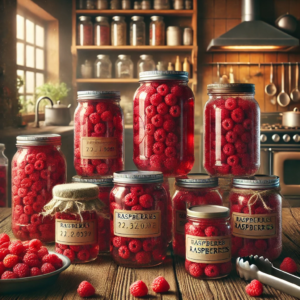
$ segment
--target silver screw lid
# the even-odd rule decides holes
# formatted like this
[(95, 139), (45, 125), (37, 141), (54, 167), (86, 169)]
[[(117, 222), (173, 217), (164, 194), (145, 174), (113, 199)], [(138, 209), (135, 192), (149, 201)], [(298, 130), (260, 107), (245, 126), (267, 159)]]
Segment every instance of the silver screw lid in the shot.
[(230, 216), (230, 212), (229, 208), (221, 206), (213, 205), (206, 205), (202, 206), (193, 206), (187, 209), (187, 215), (188, 217), (192, 217), (208, 219), (224, 218), (228, 218)]
[(115, 16), (111, 18), (115, 21), (124, 21), (125, 19), (125, 17), (121, 16)]
[(79, 20), (82, 21), (90, 21), (91, 19), (91, 17), (89, 16), (79, 16)]
[(104, 16), (97, 16), (95, 19), (96, 22), (107, 21), (108, 21), (108, 18)]
[(233, 83), (231, 84), (211, 84), (207, 85), (207, 88), (208, 94), (231, 93), (247, 93), (254, 94), (255, 92), (255, 86), (254, 84), (238, 83)]
[(144, 184), (151, 183), (162, 183), (163, 181), (163, 174), (162, 172), (154, 171), (121, 171), (119, 172), (115, 172), (113, 175), (113, 182), (118, 183), (129, 183), (133, 184), (144, 183)]
[(218, 185), (218, 178), (214, 177), (210, 177), (209, 175), (202, 173), (191, 173), (185, 176), (175, 178), (176, 184), (177, 186), (191, 188), (198, 188), (217, 187)]
[(163, 21), (164, 18), (161, 16), (152, 16), (150, 19), (153, 21)]
[(143, 21), (144, 19), (144, 17), (140, 16), (133, 16), (131, 19), (134, 21)]
[(72, 182), (88, 183), (95, 184), (98, 186), (113, 187), (113, 177), (111, 176), (104, 176), (100, 178), (92, 178), (84, 177), (77, 175), (72, 177)]
[(95, 91), (89, 90), (91, 91), (78, 91), (77, 94), (77, 99), (78, 101), (87, 100), (93, 100), (108, 99), (119, 100), (120, 98), (120, 92), (118, 91)]
[(279, 178), (278, 176), (258, 175), (256, 175), (251, 178), (234, 178), (233, 181), (233, 187), (242, 188), (257, 189), (261, 189), (274, 188), (279, 187), (280, 183)]
[(16, 141), (17, 141), (16, 145), (19, 146), (34, 146), (53, 145), (61, 145), (61, 136), (57, 134), (45, 134), (41, 135), (23, 135), (17, 136)]
[(183, 71), (148, 71), (146, 72), (141, 72), (139, 75), (141, 81), (150, 80), (175, 80), (188, 81), (188, 73)]

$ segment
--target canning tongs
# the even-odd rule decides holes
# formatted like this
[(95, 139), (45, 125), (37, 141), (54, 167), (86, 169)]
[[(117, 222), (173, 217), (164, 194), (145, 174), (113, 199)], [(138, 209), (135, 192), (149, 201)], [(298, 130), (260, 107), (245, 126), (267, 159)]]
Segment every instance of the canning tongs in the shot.
[(272, 263), (267, 259), (261, 256), (261, 257), (251, 255), (246, 257), (238, 257), (236, 261), (236, 270), (240, 277), (249, 280), (257, 279), (262, 283), (268, 285), (272, 287), (295, 297), (300, 298), (300, 278), (286, 272), (280, 270), (274, 267)]

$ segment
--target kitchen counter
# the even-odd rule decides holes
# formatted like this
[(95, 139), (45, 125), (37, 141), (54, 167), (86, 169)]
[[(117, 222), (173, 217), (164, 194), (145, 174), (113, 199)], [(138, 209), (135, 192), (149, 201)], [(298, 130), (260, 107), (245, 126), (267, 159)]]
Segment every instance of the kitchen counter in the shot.
[[(247, 299), (255, 299), (248, 296), (245, 291), (246, 281), (239, 278), (234, 269), (228, 278), (217, 280), (205, 281), (195, 279), (186, 274), (183, 261), (174, 257), (170, 253), (164, 264), (155, 268), (143, 269), (132, 269), (117, 266), (108, 255), (99, 257), (96, 261), (86, 264), (71, 265), (66, 271), (61, 274), (57, 282), (53, 285), (44, 290), (36, 291), (30, 293), (16, 294), (1, 296), (0, 294), (0, 299), (6, 300), (45, 299), (51, 300), (68, 299), (81, 299), (76, 292), (78, 286), (81, 281), (86, 280), (90, 281), (96, 289), (97, 295), (88, 299), (122, 300), (137, 299), (130, 295), (129, 290), (130, 284), (137, 280), (143, 280), (149, 288), (149, 296), (141, 298), (144, 299), (154, 299), (169, 300), (182, 299), (186, 300), (211, 299), (226, 299), (231, 300), (238, 299), (242, 300)], [(288, 256), (294, 259), (298, 265), (298, 273), (300, 270), (300, 240), (299, 236), (300, 228), (300, 208), (283, 208), (283, 252), (279, 259), (274, 262), (274, 266), (278, 267), (283, 258)], [(164, 276), (169, 283), (171, 288), (169, 292), (164, 294), (155, 294), (150, 287), (152, 280), (160, 275)], [(11, 210), (3, 207), (0, 211), (0, 224), (1, 232), (7, 232), (12, 238), (12, 233), (10, 228), (11, 216)], [(256, 299), (273, 299), (290, 300), (295, 298), (267, 286), (264, 286), (264, 292), (261, 298)], [(49, 249), (54, 250), (54, 246), (52, 244)]]

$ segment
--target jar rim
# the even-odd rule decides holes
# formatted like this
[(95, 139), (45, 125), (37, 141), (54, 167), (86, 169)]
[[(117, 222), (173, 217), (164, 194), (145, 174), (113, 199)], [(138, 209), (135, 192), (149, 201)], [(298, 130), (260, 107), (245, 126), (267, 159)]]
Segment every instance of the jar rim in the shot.
[(115, 172), (113, 175), (113, 182), (116, 183), (124, 183), (133, 184), (142, 183), (146, 184), (157, 183), (162, 183), (163, 181), (163, 173), (158, 171), (142, 171), (131, 170), (127, 171), (123, 171)]
[(187, 81), (188, 83), (188, 73), (183, 71), (145, 71), (147, 72), (143, 72), (139, 73), (139, 75), (140, 81), (153, 80), (176, 80)]
[(207, 174), (203, 173), (189, 173), (189, 174), (185, 176), (175, 177), (176, 185), (180, 187), (195, 188), (218, 187), (218, 178), (216, 177), (211, 177)]
[(191, 207), (187, 209), (187, 217), (192, 217), (208, 219), (227, 218), (230, 216), (230, 212), (229, 208), (223, 206), (213, 205), (204, 205), (198, 206), (200, 205), (196, 206), (191, 206)]
[(89, 16), (80, 16), (77, 18), (81, 21), (87, 21), (91, 20), (91, 17)]
[(234, 83), (230, 84), (211, 84), (207, 85), (207, 93), (209, 94), (213, 94), (232, 93), (244, 93), (255, 94), (255, 86), (254, 84), (246, 83)]
[(134, 21), (143, 21), (144, 19), (144, 17), (140, 16), (133, 16), (130, 18)]
[(108, 17), (102, 16), (97, 16), (96, 18), (95, 16), (95, 21), (98, 22), (104, 21), (108, 21)]
[(86, 91), (78, 91), (77, 94), (77, 101), (92, 100), (99, 100), (103, 99), (116, 100), (120, 100), (120, 92), (118, 91), (97, 91), (90, 90)]
[(164, 18), (161, 16), (151, 16), (151, 18), (149, 18), (153, 21), (162, 21)]
[(52, 145), (61, 145), (61, 136), (58, 134), (42, 134), (38, 135), (21, 135), (16, 137), (16, 145), (19, 146), (33, 146)]
[(125, 20), (125, 17), (123, 16), (114, 16), (111, 18), (115, 21), (121, 21)]
[(90, 183), (95, 184), (99, 186), (102, 186), (113, 187), (113, 177), (111, 176), (104, 176), (100, 178), (90, 178), (77, 175), (76, 175), (72, 177), (72, 182)]
[(279, 187), (280, 183), (279, 177), (274, 175), (269, 176), (267, 175), (256, 175), (251, 178), (234, 178), (233, 181), (233, 187), (242, 188), (255, 188), (259, 189), (270, 188), (275, 188)]

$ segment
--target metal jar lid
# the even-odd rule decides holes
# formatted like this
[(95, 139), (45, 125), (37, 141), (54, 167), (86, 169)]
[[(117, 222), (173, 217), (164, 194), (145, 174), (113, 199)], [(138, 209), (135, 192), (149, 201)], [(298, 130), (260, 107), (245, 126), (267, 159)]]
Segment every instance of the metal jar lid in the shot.
[(143, 21), (144, 19), (144, 17), (140, 16), (132, 16), (131, 20), (132, 19), (134, 21)]
[(234, 83), (232, 84), (211, 84), (207, 85), (207, 88), (208, 94), (212, 94), (229, 93), (247, 93), (254, 94), (255, 92), (255, 86), (254, 84), (238, 83)]
[(89, 16), (79, 16), (79, 20), (82, 21), (90, 21), (91, 19), (91, 17)]
[(163, 181), (163, 174), (162, 172), (154, 171), (118, 171), (120, 172), (115, 172), (113, 175), (113, 182), (118, 183), (125, 183), (132, 184), (145, 183), (143, 184), (152, 183), (162, 183)]
[(152, 55), (144, 54), (142, 55), (140, 55), (140, 57), (142, 60), (151, 59), (154, 57)]
[(161, 16), (152, 16), (150, 19), (153, 21), (163, 21), (164, 18)]
[(182, 177), (178, 177), (174, 180), (176, 180), (176, 185), (181, 187), (194, 188), (200, 188), (217, 187), (218, 185), (218, 178), (214, 177), (210, 177), (209, 175), (202, 173), (191, 173), (186, 176)]
[(95, 19), (96, 22), (103, 22), (101, 21), (107, 22), (108, 20), (108, 18), (104, 16), (97, 16)]
[(256, 175), (251, 178), (234, 178), (233, 181), (233, 187), (251, 189), (263, 189), (279, 187), (280, 182), (279, 181), (279, 177), (277, 176), (260, 175)]
[(115, 21), (124, 21), (125, 19), (125, 17), (121, 16), (115, 16), (111, 18)]
[(72, 177), (72, 182), (88, 183), (95, 184), (98, 186), (104, 187), (102, 186), (109, 187), (113, 187), (113, 177), (111, 176), (104, 176), (100, 178), (92, 178), (84, 177), (77, 175)]
[(108, 58), (109, 60), (109, 55), (102, 54), (98, 54), (97, 57), (97, 59), (103, 59)]
[(188, 73), (183, 71), (148, 71), (146, 72), (141, 72), (139, 75), (141, 81), (150, 80), (173, 80), (188, 81)]
[(118, 55), (118, 58), (122, 60), (126, 59), (130, 59), (132, 57), (130, 55), (120, 54), (122, 55)]
[(93, 100), (108, 99), (119, 100), (120, 98), (120, 92), (118, 91), (95, 91), (89, 90), (91, 91), (78, 91), (77, 94), (77, 100), (80, 101), (89, 100)]
[(17, 141), (16, 145), (19, 146), (34, 146), (53, 145), (61, 145), (61, 136), (57, 134), (45, 134), (41, 135), (25, 135), (17, 136), (16, 141)]
[(188, 217), (192, 217), (208, 219), (224, 218), (228, 218), (230, 216), (230, 212), (229, 208), (223, 206), (211, 205), (206, 205), (202, 206), (193, 206), (187, 209), (187, 215)]

